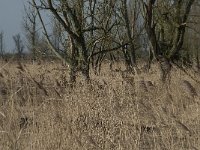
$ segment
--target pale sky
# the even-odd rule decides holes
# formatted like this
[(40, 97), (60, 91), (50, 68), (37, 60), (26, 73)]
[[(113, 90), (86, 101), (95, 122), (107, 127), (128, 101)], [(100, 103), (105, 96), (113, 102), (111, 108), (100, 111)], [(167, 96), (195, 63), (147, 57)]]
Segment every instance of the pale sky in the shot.
[(2, 31), (4, 32), (4, 36), (5, 44), (7, 50), (12, 51), (14, 48), (14, 43), (12, 37), (14, 35), (18, 33), (21, 33), (22, 35), (22, 31), (23, 9), (24, 8), (23, 3), (27, 3), (27, 0), (0, 0), (0, 31)]

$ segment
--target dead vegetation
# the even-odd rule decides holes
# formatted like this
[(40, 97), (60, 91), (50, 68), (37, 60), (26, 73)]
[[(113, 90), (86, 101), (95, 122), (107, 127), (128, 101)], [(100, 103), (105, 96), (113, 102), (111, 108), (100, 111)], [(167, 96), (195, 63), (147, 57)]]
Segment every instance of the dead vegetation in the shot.
[[(91, 72), (91, 82), (87, 84), (79, 78), (74, 87), (68, 83), (68, 70), (63, 68), (61, 64), (45, 64), (41, 65), (19, 64), (11, 64), (0, 70), (0, 149), (6, 150), (13, 149), (35, 150), (37, 149), (58, 150), (63, 149), (112, 150), (122, 149), (125, 150), (161, 150), (200, 149), (200, 126), (199, 97), (200, 87), (197, 83), (184, 73), (176, 68), (172, 68), (170, 75), (171, 81), (168, 89), (164, 86), (159, 77), (159, 73), (156, 66), (152, 67), (148, 74), (142, 72), (138, 75), (129, 74), (122, 76), (121, 72), (111, 72), (108, 65), (103, 64), (101, 73), (98, 77)], [(199, 76), (196, 76), (197, 81)]]

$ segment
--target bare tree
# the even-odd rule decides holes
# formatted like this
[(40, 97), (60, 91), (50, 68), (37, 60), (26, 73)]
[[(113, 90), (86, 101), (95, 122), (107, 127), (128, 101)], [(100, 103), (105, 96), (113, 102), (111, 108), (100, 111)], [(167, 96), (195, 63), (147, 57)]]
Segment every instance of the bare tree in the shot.
[(181, 51), (183, 48), (184, 39), (185, 35), (186, 28), (188, 24), (188, 19), (191, 9), (192, 6), (195, 0), (158, 0), (140, 0), (141, 4), (142, 2), (145, 25), (145, 28), (147, 33), (150, 47), (150, 63), (153, 58), (155, 58), (159, 62), (162, 74), (162, 79), (165, 80), (165, 75), (169, 73), (171, 69), (171, 62), (179, 61), (181, 57)]
[(35, 7), (32, 6), (31, 3), (27, 3), (27, 5), (24, 5), (24, 10), (25, 14), (24, 16), (23, 25), (25, 30), (25, 34), (28, 44), (27, 46), (29, 50), (32, 54), (32, 59), (35, 60), (37, 56), (36, 57), (37, 53), (37, 46), (39, 39), (39, 34), (37, 30), (38, 30), (37, 27), (38, 27), (38, 23), (37, 19), (38, 17)]
[(189, 15), (189, 19), (188, 24), (186, 30), (186, 36), (184, 42), (184, 46), (183, 63), (191, 64), (192, 63), (194, 69), (198, 72), (200, 71), (200, 52), (200, 46), (199, 42), (200, 38), (200, 26), (199, 28), (200, 20), (200, 14), (199, 16), (200, 10), (200, 2), (197, 0), (196, 0), (193, 6), (192, 7), (191, 11)]
[(148, 2), (142, 1), (144, 6), (145, 13), (146, 29), (149, 39), (153, 55), (157, 58), (159, 54), (171, 60), (178, 59), (180, 50), (181, 50), (183, 45), (186, 26), (191, 7), (194, 2), (194, 0), (185, 0), (169, 1), (159, 0), (161, 1), (151, 0), (146, 1)]
[[(70, 74), (72, 83), (76, 80), (76, 76), (77, 72), (81, 72), (85, 79), (89, 80), (90, 76), (89, 75), (89, 65), (91, 61), (94, 68), (98, 66), (100, 69), (101, 63), (106, 57), (115, 58), (116, 51), (120, 52), (124, 52), (125, 58), (129, 61), (128, 64), (133, 67), (136, 66), (136, 49), (140, 47), (140, 43), (136, 43), (138, 36), (141, 32), (137, 25), (141, 18), (141, 16), (138, 20), (138, 16), (143, 14), (144, 18), (144, 24), (151, 48), (151, 58), (156, 57), (158, 60), (160, 55), (166, 59), (165, 63), (169, 60), (174, 60), (178, 58), (183, 45), (186, 26), (190, 10), (194, 0), (190, 0), (166, 1), (162, 0), (158, 1), (154, 0), (135, 0), (131, 3), (134, 9), (132, 12), (129, 6), (130, 2), (126, 0), (114, 0), (110, 1), (104, 0), (98, 1), (84, 0), (59, 0), (55, 1), (51, 0), (32, 0), (33, 6), (35, 6), (39, 18), (42, 24), (46, 38), (51, 49), (58, 57), (69, 64), (71, 72)], [(51, 13), (56, 21), (54, 25), (53, 34), (61, 39), (52, 39), (47, 30), (41, 14), (41, 10)], [(139, 13), (141, 9), (144, 13)]]
[(99, 30), (91, 31), (92, 35), (93, 35), (91, 39), (91, 56), (92, 66), (93, 66), (96, 73), (100, 73), (102, 63), (105, 58), (109, 58), (110, 62), (110, 69), (112, 69), (112, 65), (115, 57), (114, 56), (115, 51), (119, 49), (118, 46), (120, 43), (116, 41), (116, 36), (117, 30), (115, 29), (119, 24), (120, 23), (116, 16), (116, 11), (118, 11), (117, 6), (118, 1), (102, 1), (95, 5), (91, 5), (94, 7), (89, 9), (92, 10), (91, 26), (97, 25), (101, 30)]
[[(128, 4), (127, 0), (122, 0), (122, 12), (125, 24), (126, 33), (130, 44), (130, 54), (131, 66), (134, 67), (136, 66), (136, 58), (135, 49), (135, 45), (133, 41), (134, 39), (133, 34), (134, 24), (136, 22), (132, 22), (132, 23), (131, 25), (130, 19), (128, 13), (128, 6), (129, 2)], [(131, 20), (135, 21), (137, 19), (136, 17), (136, 13), (138, 12), (135, 11), (132, 17), (134, 18)], [(136, 11), (136, 8), (135, 9)]]
[[(74, 82), (76, 77), (76, 72), (80, 70), (85, 78), (89, 81), (89, 70), (88, 51), (86, 45), (86, 41), (84, 35), (84, 17), (85, 19), (84, 12), (84, 2), (80, 0), (74, 1), (63, 1), (61, 0), (57, 1), (57, 3), (51, 0), (41, 1), (40, 2), (41, 7), (36, 4), (35, 0), (31, 0), (36, 8), (40, 18), (41, 23), (42, 22), (46, 37), (52, 49), (56, 54), (56, 55), (62, 59), (64, 59), (70, 64), (71, 68), (71, 81)], [(42, 7), (51, 12), (61, 25), (66, 33), (67, 33), (66, 38), (70, 39), (71, 45), (71, 51), (72, 52), (68, 51), (68, 58), (63, 58), (58, 49), (56, 49), (49, 38), (46, 28), (43, 21), (40, 13), (38, 9)]]
[(136, 58), (136, 50), (141, 46), (137, 46), (141, 43), (139, 43), (139, 39), (144, 28), (140, 25), (139, 27), (139, 25), (141, 21), (140, 14), (140, 9), (138, 0), (129, 1), (125, 0), (121, 0), (119, 1), (120, 3), (119, 11), (121, 13), (117, 13), (118, 17), (118, 18), (121, 22), (120, 26), (118, 26), (118, 36), (121, 43), (121, 44), (126, 43), (127, 43), (122, 49), (124, 55), (125, 61), (126, 64), (129, 69), (136, 68), (133, 70), (137, 69)]
[(184, 39), (186, 28), (188, 23), (188, 19), (191, 8), (195, 0), (166, 0), (168, 1), (163, 0), (157, 1), (159, 0), (150, 0), (146, 1), (142, 0), (141, 1), (143, 5), (144, 14), (145, 26), (149, 41), (150, 45), (150, 59), (154, 59), (153, 58), (157, 59), (160, 65), (161, 71), (163, 76), (161, 77), (164, 81), (166, 76), (165, 75), (169, 73), (171, 69), (171, 62), (179, 61), (181, 57), (181, 51), (183, 48)]
[(21, 38), (20, 34), (15, 34), (17, 35), (13, 36), (13, 38), (15, 46), (15, 50), (17, 53), (18, 59), (21, 60), (23, 56), (24, 46), (23, 42)]
[[(37, 9), (38, 14), (43, 26), (45, 35), (51, 49), (57, 56), (68, 63), (70, 67), (71, 72), (70, 74), (72, 83), (76, 78), (76, 74), (80, 71), (87, 81), (89, 78), (89, 65), (92, 58), (96, 56), (104, 56), (103, 54), (112, 52), (125, 45), (116, 44), (114, 41), (115, 33), (112, 33), (114, 28), (118, 23), (114, 18), (114, 14), (116, 5), (116, 1), (98, 1), (100, 2), (87, 0), (85, 1), (81, 0), (77, 0), (73, 1), (67, 0), (66, 1), (60, 0), (56, 1), (48, 0), (43, 1), (39, 0), (36, 3), (36, 0), (32, 0), (33, 4)], [(40, 10), (45, 10), (49, 13), (49, 10), (54, 17), (60, 24), (63, 30), (62, 29), (63, 40), (71, 44), (65, 44), (64, 50), (58, 50), (52, 42), (48, 33), (43, 19), (41, 15)], [(62, 51), (66, 51), (65, 57), (63, 57)]]
[(4, 40), (4, 32), (2, 30), (0, 33), (0, 54), (1, 58), (4, 58), (5, 49)]

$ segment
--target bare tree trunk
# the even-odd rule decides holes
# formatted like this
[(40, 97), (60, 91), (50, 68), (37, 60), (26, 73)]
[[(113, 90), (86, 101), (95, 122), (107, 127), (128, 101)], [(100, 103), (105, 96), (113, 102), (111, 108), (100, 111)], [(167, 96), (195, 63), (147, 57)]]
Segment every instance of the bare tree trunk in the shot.
[(170, 62), (167, 58), (161, 57), (159, 57), (159, 64), (161, 65), (159, 65), (161, 73), (161, 80), (164, 82), (166, 82), (166, 80), (170, 81), (170, 74), (172, 66), (170, 63)]
[(126, 50), (123, 46), (122, 49), (122, 50), (125, 60), (126, 71), (127, 70), (131, 71), (129, 70), (131, 70), (131, 65), (132, 67), (131, 63), (131, 59), (129, 53), (127, 52), (127, 48)]
[(123, 0), (123, 1), (124, 17), (127, 35), (130, 43), (130, 55), (131, 67), (136, 67), (136, 60), (135, 47), (133, 41), (132, 35), (131, 34), (130, 21), (128, 15), (127, 4), (127, 0)]
[(89, 65), (86, 61), (86, 63), (83, 63), (82, 70), (82, 74), (84, 78), (87, 83), (90, 81), (90, 74), (89, 69)]
[(147, 70), (149, 71), (151, 67), (151, 62), (152, 64), (153, 59), (155, 59), (155, 55), (152, 48), (150, 47), (149, 46), (148, 53), (149, 53), (147, 65)]
[(79, 43), (80, 41), (80, 55), (79, 60), (80, 58), (79, 62), (82, 64), (80, 64), (81, 68), (81, 71), (84, 78), (86, 82), (89, 82), (90, 78), (90, 75), (89, 70), (90, 72), (89, 68), (90, 70), (89, 65), (89, 58), (88, 60), (89, 56), (88, 51), (86, 47), (86, 43), (84, 37), (84, 35), (82, 34), (79, 36), (81, 37)]
[(70, 38), (70, 42), (71, 46), (70, 44), (71, 54), (71, 58), (70, 73), (70, 83), (75, 83), (76, 81), (76, 77), (78, 69), (77, 66), (78, 68), (78, 62), (77, 57), (76, 57), (78, 53), (76, 47), (75, 46), (75, 42), (74, 44), (73, 38), (69, 37)]
[(150, 45), (150, 57), (153, 54), (156, 58), (159, 55), (160, 51), (160, 47), (159, 47), (155, 31), (155, 25), (153, 19), (153, 5), (154, 5), (156, 1), (154, 0), (149, 0), (148, 4), (144, 4), (146, 8), (146, 26), (145, 26), (147, 34), (149, 39)]
[(101, 67), (103, 60), (105, 56), (105, 54), (99, 54), (96, 59), (95, 64), (94, 62), (94, 67), (95, 75), (99, 75), (101, 71)]
[[(86, 82), (88, 82), (90, 80), (89, 69), (89, 64), (87, 50), (85, 46), (85, 44), (84, 39), (81, 39), (81, 44), (78, 44), (70, 35), (70, 39), (71, 47), (70, 45), (71, 53), (71, 63), (70, 76), (70, 80), (72, 83), (76, 81), (76, 76), (79, 71), (81, 71), (82, 74)], [(77, 45), (81, 45), (82, 46), (77, 46)]]

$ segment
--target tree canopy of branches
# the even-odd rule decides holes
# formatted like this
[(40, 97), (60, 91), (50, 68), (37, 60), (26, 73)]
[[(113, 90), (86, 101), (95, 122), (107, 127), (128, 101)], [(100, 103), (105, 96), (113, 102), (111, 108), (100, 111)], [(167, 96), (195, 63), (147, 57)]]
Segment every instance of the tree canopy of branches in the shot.
[[(32, 4), (36, 9), (37, 14), (44, 30), (44, 34), (48, 43), (49, 47), (54, 53), (57, 56), (64, 61), (69, 64), (71, 81), (75, 82), (77, 73), (81, 72), (85, 79), (89, 81), (90, 75), (90, 62), (94, 68), (100, 67), (101, 62), (107, 57), (113, 58), (117, 55), (123, 55), (126, 65), (130, 68), (137, 66), (136, 57), (137, 51), (142, 47), (141, 42), (141, 38), (147, 37), (147, 42), (150, 48), (150, 61), (154, 58), (158, 60), (162, 57), (169, 60), (169, 61), (180, 60), (181, 56), (180, 54), (183, 48), (186, 29), (188, 26), (188, 18), (193, 4), (196, 0), (134, 0), (130, 1), (126, 0), (55, 0), (32, 0)], [(49, 33), (42, 15), (44, 13), (50, 13), (54, 19), (54, 24), (52, 36)], [(139, 36), (143, 34), (148, 36)]]
[[(85, 0), (87, 1), (79, 0), (72, 1), (68, 0), (64, 1), (63, 0), (53, 1), (52, 0), (40, 1), (32, 0), (33, 4), (37, 9), (38, 14), (41, 22), (42, 22), (46, 37), (49, 44), (54, 53), (69, 64), (71, 69), (71, 81), (75, 81), (76, 73), (80, 70), (87, 81), (89, 78), (89, 65), (91, 61), (95, 56), (103, 58), (106, 53), (111, 53), (114, 51), (118, 50), (128, 44), (132, 45), (131, 46), (131, 65), (135, 64), (135, 50), (133, 40), (133, 36), (128, 32), (131, 32), (131, 27), (129, 24), (130, 21), (128, 17), (127, 1), (118, 0), (114, 1), (97, 1)], [(43, 19), (40, 10), (50, 11), (56, 20), (60, 23), (62, 31), (62, 43), (66, 43), (64, 47), (63, 46), (64, 50), (60, 51), (60, 49), (56, 48), (49, 36)], [(120, 39), (116, 36), (119, 32), (119, 26), (124, 26), (124, 31), (128, 37), (122, 42), (120, 42)], [(62, 51), (66, 52), (64, 57)]]
[(180, 59), (179, 54), (182, 48), (184, 40), (185, 32), (187, 24), (188, 17), (192, 6), (195, 0), (162, 0), (158, 1), (154, 0), (150, 0), (146, 2), (142, 1), (142, 2), (144, 6), (144, 11), (145, 27), (149, 38), (150, 44), (154, 57), (158, 57), (158, 55), (162, 55), (162, 56), (172, 60), (176, 59)]

